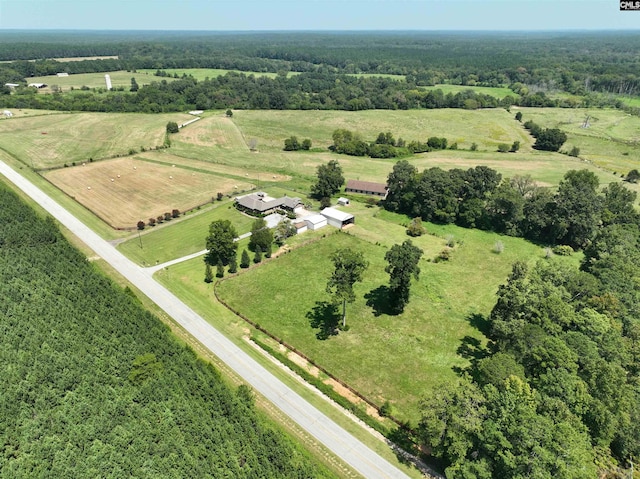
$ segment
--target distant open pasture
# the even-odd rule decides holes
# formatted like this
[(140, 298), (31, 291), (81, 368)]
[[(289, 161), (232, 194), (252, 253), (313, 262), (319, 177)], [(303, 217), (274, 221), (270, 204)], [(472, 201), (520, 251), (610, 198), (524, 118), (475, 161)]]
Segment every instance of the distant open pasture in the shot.
[(136, 158), (165, 164), (178, 165), (186, 169), (194, 171), (210, 172), (220, 176), (254, 182), (265, 183), (269, 184), (290, 181), (291, 177), (264, 169), (260, 170), (236, 167), (217, 162), (220, 158), (216, 155), (202, 159), (192, 159), (177, 155), (172, 153), (173, 149), (165, 149), (161, 150), (155, 150), (137, 154)]
[(407, 141), (426, 141), (430, 136), (446, 137), (450, 144), (457, 142), (460, 148), (468, 148), (475, 142), (480, 148), (496, 150), (499, 143), (512, 143), (518, 139), (524, 148), (531, 144), (531, 137), (514, 118), (512, 114), (502, 109), (492, 109), (471, 111), (456, 109), (438, 109), (436, 110), (371, 110), (354, 112), (338, 111), (281, 111), (267, 110), (237, 111), (232, 120), (242, 131), (246, 138), (256, 137), (262, 147), (282, 149), (284, 139), (294, 135), (301, 139), (310, 137), (314, 147), (326, 148), (332, 144), (332, 134), (336, 129), (343, 128), (359, 133), (365, 140), (374, 141), (380, 132), (391, 132), (396, 139), (400, 137)]
[[(185, 69), (175, 68), (161, 69), (171, 77), (155, 77), (159, 79), (166, 78), (170, 78), (176, 75), (179, 77), (186, 75), (191, 76), (197, 80), (202, 81), (208, 78), (214, 78), (225, 75), (232, 72), (242, 74), (247, 76), (251, 75), (258, 77), (276, 78), (279, 73), (269, 72), (243, 71), (223, 69), (203, 68), (191, 68)], [(353, 74), (349, 76), (364, 77), (381, 77), (400, 80), (405, 80), (405, 75), (381, 74), (375, 74), (368, 73), (364, 74)], [(137, 70), (152, 75), (158, 70), (150, 69)], [(301, 74), (300, 72), (290, 71), (286, 73), (288, 77)]]
[[(522, 108), (523, 121), (531, 120), (543, 127), (550, 128), (560, 128), (568, 134), (568, 141), (562, 149), (568, 152), (574, 145), (580, 149), (580, 157), (612, 172), (622, 172), (626, 173), (631, 169), (640, 167), (640, 117), (633, 116), (623, 111), (612, 109), (566, 109)], [(588, 117), (588, 128), (583, 126)]]
[(55, 60), (59, 62), (69, 62), (89, 60), (95, 60), (112, 59), (116, 59), (120, 58), (117, 55), (113, 56), (96, 56), (74, 57), (64, 57), (56, 58), (52, 59)]
[(70, 74), (65, 77), (60, 77), (53, 75), (27, 78), (28, 83), (44, 83), (49, 86), (38, 90), (41, 93), (50, 93), (53, 91), (51, 87), (55, 85), (61, 89), (61, 91), (80, 90), (82, 87), (106, 89), (105, 74), (109, 74), (113, 88), (122, 87), (128, 91), (131, 86), (131, 78), (135, 78), (139, 86), (145, 85), (154, 82), (160, 82), (163, 78), (156, 77), (149, 73), (138, 71), (134, 72), (122, 71), (113, 71), (111, 72), (75, 74)]
[(135, 227), (139, 220), (145, 221), (176, 209), (183, 211), (207, 202), (219, 191), (225, 193), (234, 192), (234, 186), (244, 189), (251, 188), (251, 184), (206, 173), (192, 171), (178, 166), (160, 165), (130, 158), (121, 158), (112, 160), (92, 163), (87, 163), (83, 166), (53, 170), (46, 173), (46, 178), (67, 194), (114, 227)]
[(501, 99), (507, 96), (512, 96), (516, 98), (520, 96), (518, 95), (508, 88), (504, 87), (491, 87), (473, 86), (461, 85), (441, 84), (437, 84), (433, 86), (421, 87), (426, 90), (441, 90), (445, 95), (449, 93), (455, 94), (463, 91), (470, 90), (474, 91), (476, 93), (488, 95)]
[(65, 164), (88, 162), (91, 157), (95, 160), (129, 154), (130, 150), (151, 149), (163, 145), (167, 121), (183, 122), (194, 117), (187, 114), (178, 113), (168, 114), (148, 114), (126, 113), (111, 114), (103, 113), (59, 113), (47, 115), (12, 118), (6, 121), (0, 121), (0, 147), (25, 163), (38, 169), (59, 167)]
[[(179, 78), (185, 75), (194, 77), (197, 81), (202, 81), (208, 78), (215, 78), (231, 72), (244, 74), (248, 76), (253, 75), (259, 77), (275, 78), (278, 73), (268, 72), (261, 72), (243, 71), (222, 69), (204, 68), (197, 68), (175, 69), (170, 68), (161, 70), (172, 76), (177, 75)], [(144, 69), (139, 71), (153, 76), (157, 70), (155, 69)], [(300, 74), (297, 72), (288, 72), (288, 75), (295, 75)], [(154, 76), (158, 81), (168, 77), (160, 77)]]

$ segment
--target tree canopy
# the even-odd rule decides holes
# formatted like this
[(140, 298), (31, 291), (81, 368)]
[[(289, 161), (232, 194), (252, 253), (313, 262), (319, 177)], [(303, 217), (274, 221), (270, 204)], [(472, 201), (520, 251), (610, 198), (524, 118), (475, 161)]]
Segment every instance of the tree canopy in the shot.
[(601, 459), (610, 453), (623, 464), (640, 453), (639, 392), (640, 357), (637, 345), (640, 319), (637, 303), (640, 287), (629, 282), (640, 262), (637, 246), (640, 237), (637, 225), (611, 225), (602, 230), (588, 248), (581, 271), (567, 264), (549, 260), (541, 261), (532, 268), (521, 262), (515, 264), (506, 283), (499, 288), (496, 303), (489, 318), (488, 347), (471, 358), (471, 364), (459, 384), (447, 386), (434, 397), (425, 399), (420, 430), (424, 443), (448, 463), (447, 478), (518, 478), (531, 474), (540, 477), (596, 478), (610, 466)]
[(340, 190), (345, 181), (342, 170), (342, 168), (337, 160), (330, 160), (328, 163), (317, 166), (317, 179), (315, 184), (311, 188), (311, 193), (315, 199), (329, 198)]
[(420, 271), (418, 263), (423, 253), (421, 249), (413, 245), (411, 240), (405, 240), (401, 245), (397, 244), (391, 247), (385, 254), (385, 259), (388, 263), (384, 270), (390, 275), (389, 284), (389, 297), (392, 309), (395, 313), (399, 313), (403, 312), (406, 305), (409, 301), (411, 277), (418, 279)]
[(252, 224), (251, 231), (251, 235), (249, 239), (249, 249), (255, 252), (259, 248), (262, 252), (266, 252), (273, 242), (273, 234), (272, 230), (268, 228), (265, 220), (261, 218), (257, 218)]
[(235, 390), (221, 377), (220, 373), (172, 335), (168, 327), (145, 309), (129, 288), (123, 289), (106, 278), (63, 238), (51, 218), (43, 219), (0, 183), (0, 354), (2, 358), (0, 408), (0, 477), (175, 477), (300, 478), (329, 476), (309, 456), (256, 409), (245, 387)]
[(205, 256), (205, 262), (212, 266), (217, 266), (219, 261), (224, 265), (228, 265), (232, 258), (236, 258), (237, 244), (234, 240), (238, 236), (235, 228), (229, 220), (215, 220), (210, 225), (209, 230), (209, 234), (206, 239), (206, 245), (207, 253)]
[(342, 319), (344, 328), (346, 325), (346, 303), (355, 301), (355, 295), (353, 291), (354, 283), (362, 281), (363, 272), (368, 268), (368, 263), (361, 252), (348, 248), (335, 251), (332, 255), (331, 259), (334, 265), (334, 271), (329, 279), (326, 287), (326, 291), (333, 296), (334, 301), (338, 303), (342, 302), (343, 308)]

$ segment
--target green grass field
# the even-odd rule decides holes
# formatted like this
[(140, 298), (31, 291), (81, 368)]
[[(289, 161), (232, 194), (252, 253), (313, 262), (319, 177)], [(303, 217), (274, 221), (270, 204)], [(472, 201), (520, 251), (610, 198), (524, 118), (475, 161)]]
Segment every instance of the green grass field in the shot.
[(233, 117), (234, 122), (247, 138), (257, 138), (261, 149), (268, 148), (282, 149), (284, 139), (292, 135), (311, 139), (314, 147), (327, 148), (332, 142), (332, 134), (336, 129), (343, 128), (360, 133), (365, 140), (374, 141), (380, 132), (392, 132), (396, 138), (402, 137), (408, 142), (412, 140), (425, 141), (432, 136), (445, 136), (450, 143), (457, 142), (460, 148), (469, 148), (474, 141), (481, 148), (496, 150), (499, 143), (511, 143), (517, 139), (526, 146), (528, 137), (519, 123), (514, 120), (511, 114), (501, 109), (469, 111), (456, 109), (442, 109), (440, 110), (410, 110), (406, 111), (372, 110), (355, 112), (333, 111), (238, 111)]
[[(376, 291), (387, 282), (383, 259), (387, 247), (406, 239), (403, 218), (354, 202), (351, 208), (357, 218), (349, 234), (333, 235), (294, 251), (222, 284), (221, 292), (242, 312), (306, 353), (337, 376), (377, 402), (389, 399), (400, 417), (416, 420), (418, 398), (455, 377), (452, 367), (464, 367), (467, 359), (456, 352), (467, 336), (481, 341), (482, 335), (469, 318), (474, 314), (486, 315), (495, 301), (495, 292), (517, 258), (534, 261), (543, 257), (542, 249), (523, 240), (449, 226), (428, 225), (429, 235), (414, 240), (425, 251), (421, 278), (413, 290), (413, 299), (403, 316), (376, 315), (364, 296)], [(446, 168), (469, 168), (482, 164), (496, 169), (506, 176), (529, 174), (542, 185), (556, 186), (569, 169), (589, 168), (599, 176), (602, 185), (620, 180), (620, 173), (637, 166), (640, 119), (615, 110), (523, 109), (524, 120), (532, 119), (544, 127), (561, 127), (570, 137), (564, 148), (579, 146), (581, 158), (532, 150), (533, 140), (511, 113), (501, 109), (476, 111), (448, 110), (379, 111), (348, 112), (330, 111), (236, 111), (231, 119), (221, 111), (205, 112), (201, 120), (172, 135), (172, 148), (137, 153), (134, 158), (166, 166), (174, 164), (190, 172), (204, 172), (256, 186), (274, 196), (300, 196), (305, 202), (318, 165), (337, 158), (347, 179), (385, 181), (396, 160), (378, 160), (337, 155), (327, 151), (334, 129), (348, 128), (373, 141), (379, 132), (391, 131), (396, 138), (425, 141), (430, 136), (443, 136), (461, 148), (418, 155), (409, 159), (420, 170), (435, 166)], [(154, 115), (78, 113), (41, 115), (31, 111), (19, 111), (15, 118), (0, 121), (0, 154), (27, 167), (45, 168), (121, 155), (162, 144), (167, 121), (183, 122), (191, 118), (187, 113)], [(240, 234), (249, 230), (252, 219), (237, 213), (226, 200), (162, 226), (131, 235), (118, 249), (140, 264), (151, 265), (203, 250), (209, 224), (215, 219), (231, 219)], [(317, 302), (329, 299), (324, 290), (330, 266), (327, 259), (332, 250), (345, 244), (362, 250), (372, 263), (364, 283), (358, 286), (358, 300), (348, 309), (351, 330), (320, 342), (307, 316)], [(203, 273), (202, 258), (171, 267), (173, 288), (192, 291), (189, 298), (205, 309), (211, 300), (210, 292), (200, 296)], [(283, 140), (292, 135), (313, 140), (312, 152), (282, 152)], [(462, 241), (448, 263), (426, 262), (442, 251), (447, 234)], [(497, 145), (518, 140), (523, 145), (517, 154), (497, 154)], [(491, 252), (498, 239), (506, 245), (500, 256)], [(91, 224), (89, 213), (75, 205), (75, 211)], [(586, 114), (591, 116), (590, 129), (580, 128)], [(71, 198), (58, 192), (59, 200), (70, 204)], [(103, 236), (118, 238), (101, 228)], [(475, 141), (478, 152), (467, 149)], [(304, 234), (291, 242), (304, 241)], [(256, 152), (248, 149), (254, 141)]]
[[(203, 81), (208, 78), (215, 78), (231, 72), (240, 73), (249, 76), (273, 78), (277, 77), (277, 73), (267, 72), (261, 72), (243, 71), (222, 69), (204, 68), (200, 68), (174, 69), (170, 68), (161, 70), (172, 76), (175, 74), (181, 77), (185, 74), (193, 77), (199, 81)], [(138, 71), (150, 75), (158, 81), (168, 77), (156, 77), (154, 75), (157, 70), (151, 69), (144, 69)], [(297, 75), (297, 72), (288, 72), (288, 75)]]
[[(236, 70), (218, 69), (207, 68), (174, 69), (168, 68), (162, 70), (172, 76), (177, 74), (179, 78), (184, 74), (194, 77), (197, 81), (202, 81), (208, 78), (215, 78), (231, 72), (244, 74), (248, 76), (251, 75), (258, 77), (276, 78), (279, 74), (271, 72), (240, 71)], [(404, 75), (380, 74), (354, 74), (349, 76), (364, 77), (380, 77), (402, 80), (406, 79)], [(138, 70), (150, 75), (152, 75), (158, 70), (148, 69)], [(298, 72), (288, 71), (287, 76), (291, 76), (301, 74)], [(160, 79), (166, 77), (155, 77)]]
[[(419, 399), (455, 377), (454, 367), (464, 367), (468, 360), (456, 351), (467, 342), (482, 343), (482, 335), (477, 328), (478, 315), (487, 316), (494, 302), (497, 287), (505, 280), (513, 262), (519, 258), (533, 262), (544, 257), (543, 249), (520, 239), (450, 226), (426, 225), (430, 234), (414, 241), (426, 252), (421, 264), (421, 279), (413, 285), (411, 302), (402, 315), (375, 314), (385, 300), (381, 288), (389, 281), (384, 269), (384, 255), (388, 246), (406, 239), (405, 228), (396, 223), (407, 219), (385, 213), (375, 215), (375, 208), (356, 213), (356, 226), (345, 233), (332, 234), (317, 242), (296, 250), (220, 284), (219, 292), (230, 305), (300, 350), (365, 395), (380, 403), (389, 400), (401, 418), (417, 420)], [(321, 316), (314, 314), (314, 307), (330, 299), (324, 289), (332, 268), (329, 256), (335, 249), (349, 247), (363, 252), (370, 263), (363, 283), (355, 285), (356, 302), (348, 306), (347, 322), (351, 329), (323, 340), (317, 338), (319, 329), (310, 324)], [(461, 242), (448, 262), (429, 262), (445, 247), (448, 234)], [(505, 246), (503, 254), (496, 254), (491, 251), (499, 239)]]
[(58, 167), (75, 162), (87, 162), (91, 157), (95, 160), (127, 155), (131, 149), (138, 151), (142, 148), (151, 149), (163, 145), (167, 121), (184, 122), (194, 117), (181, 113), (165, 114), (148, 114), (126, 113), (115, 114), (99, 113), (58, 113), (38, 116), (26, 116), (0, 121), (0, 147), (27, 165), (37, 169)]
[(435, 86), (421, 87), (426, 90), (442, 90), (445, 95), (449, 93), (455, 94), (462, 91), (471, 90), (477, 93), (482, 94), (489, 95), (499, 99), (509, 96), (518, 97), (518, 95), (508, 88), (504, 87), (493, 87), (471, 86), (460, 85), (440, 84), (436, 84)]
[(250, 231), (254, 219), (238, 212), (233, 206), (230, 200), (214, 203), (216, 204), (201, 211), (196, 211), (162, 226), (151, 228), (147, 227), (139, 237), (136, 233), (127, 241), (118, 245), (118, 249), (129, 258), (142, 265), (151, 265), (168, 261), (172, 259), (188, 255), (205, 249), (206, 239), (209, 226), (214, 220), (230, 220), (236, 229), (239, 235)]
[[(60, 77), (53, 75), (27, 78), (28, 83), (43, 83), (49, 86), (39, 89), (39, 93), (52, 93), (52, 86), (57, 86), (61, 91), (66, 92), (73, 90), (79, 90), (83, 87), (87, 87), (93, 89), (106, 89), (105, 74), (109, 74), (113, 88), (123, 87), (127, 92), (131, 86), (131, 78), (135, 78), (139, 86), (161, 81), (162, 78), (153, 76), (151, 73), (144, 71), (131, 72), (125, 71), (112, 71), (112, 72), (72, 74), (66, 77)], [(171, 81), (172, 79), (166, 79)]]

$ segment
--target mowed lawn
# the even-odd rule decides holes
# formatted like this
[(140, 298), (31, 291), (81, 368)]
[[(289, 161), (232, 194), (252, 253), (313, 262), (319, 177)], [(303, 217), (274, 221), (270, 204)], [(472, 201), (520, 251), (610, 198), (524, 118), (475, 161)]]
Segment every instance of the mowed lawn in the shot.
[(27, 165), (37, 169), (59, 167), (65, 164), (88, 162), (90, 158), (95, 160), (130, 154), (130, 150), (152, 149), (163, 145), (166, 128), (168, 121), (183, 122), (194, 117), (183, 113), (161, 114), (113, 113), (59, 113), (47, 115), (13, 118), (0, 122), (0, 147)]
[[(426, 225), (433, 234), (415, 240), (426, 253), (420, 263), (421, 279), (413, 284), (411, 300), (403, 315), (393, 316), (384, 313), (385, 296), (381, 287), (388, 284), (384, 256), (390, 243), (406, 240), (405, 228), (396, 223), (397, 215), (376, 214), (374, 209), (366, 219), (356, 215), (356, 225), (363, 224), (347, 233), (336, 233), (305, 246), (223, 282), (218, 287), (219, 293), (230, 305), (274, 334), (302, 351), (315, 361), (365, 395), (381, 404), (386, 400), (390, 401), (399, 417), (416, 421), (418, 414), (418, 400), (444, 383), (455, 380), (454, 368), (465, 367), (469, 362), (458, 350), (465, 344), (480, 344), (484, 338), (477, 328), (478, 315), (486, 316), (493, 306), (498, 285), (505, 281), (515, 260), (534, 262), (544, 257), (544, 249), (520, 239), (450, 226)], [(311, 325), (320, 318), (313, 310), (330, 299), (324, 288), (332, 270), (331, 253), (344, 246), (361, 251), (370, 263), (363, 282), (355, 285), (356, 301), (348, 306), (347, 322), (351, 329), (323, 340), (316, 337), (320, 329)], [(437, 263), (431, 261), (445, 246), (449, 234), (463, 243), (455, 248), (449, 261)], [(183, 281), (201, 281), (202, 265), (194, 262), (192, 275), (183, 275)], [(492, 253), (496, 241), (503, 241), (503, 254)]]
[(83, 164), (78, 166), (49, 171), (45, 175), (48, 180), (113, 227), (134, 227), (139, 220), (145, 221), (176, 209), (183, 211), (211, 201), (217, 192), (231, 193), (236, 185), (244, 189), (251, 187), (250, 183), (242, 183), (237, 180), (218, 176), (212, 173), (196, 172), (177, 165), (157, 164), (129, 157)]
[(147, 227), (138, 237), (137, 235), (118, 245), (118, 249), (130, 259), (141, 265), (151, 265), (164, 262), (198, 252), (205, 249), (210, 224), (216, 220), (230, 220), (239, 235), (249, 232), (255, 219), (237, 211), (230, 200), (224, 200), (200, 211), (195, 211), (163, 225), (151, 228)]

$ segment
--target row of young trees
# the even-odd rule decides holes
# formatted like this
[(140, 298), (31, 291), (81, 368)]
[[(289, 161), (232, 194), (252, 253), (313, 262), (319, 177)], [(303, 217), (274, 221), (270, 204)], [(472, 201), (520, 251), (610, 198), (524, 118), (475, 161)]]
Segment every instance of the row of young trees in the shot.
[[(205, 282), (211, 282), (213, 278), (212, 267), (216, 267), (216, 277), (224, 277), (224, 267), (228, 267), (228, 273), (236, 273), (238, 265), (237, 256), (238, 245), (236, 241), (238, 237), (236, 230), (230, 220), (215, 220), (210, 224), (209, 233), (206, 239), (206, 245), (207, 253), (204, 258), (205, 264)], [(295, 233), (295, 227), (288, 221), (282, 222), (276, 229), (277, 239), (263, 218), (256, 218), (252, 224), (249, 242), (249, 250), (254, 253), (253, 262), (260, 263), (264, 254), (269, 259), (272, 253), (272, 246), (276, 238), (279, 243)], [(249, 255), (245, 249), (241, 255), (240, 264), (241, 269), (249, 267)]]
[(420, 172), (405, 159), (395, 164), (388, 178), (389, 195), (382, 203), (386, 209), (437, 223), (455, 223), (461, 226), (481, 228), (548, 244), (566, 244), (578, 249), (588, 245), (600, 227), (613, 223), (638, 222), (638, 216), (633, 206), (637, 194), (629, 190), (620, 183), (611, 183), (599, 192), (599, 181), (596, 175), (588, 170), (574, 170), (567, 172), (555, 193), (546, 188), (537, 186), (530, 176), (517, 176), (504, 180), (500, 174), (491, 168), (480, 166), (466, 170), (430, 168)]
[(0, 354), (2, 358), (0, 411), (0, 477), (123, 477), (135, 474), (147, 476), (303, 478), (326, 475), (311, 458), (256, 411), (251, 390), (245, 386), (230, 388), (218, 372), (175, 338), (161, 321), (146, 311), (129, 288), (122, 289), (107, 279), (64, 239), (51, 219), (40, 217), (0, 183)]

